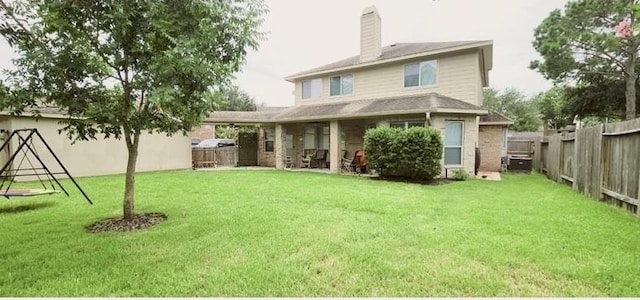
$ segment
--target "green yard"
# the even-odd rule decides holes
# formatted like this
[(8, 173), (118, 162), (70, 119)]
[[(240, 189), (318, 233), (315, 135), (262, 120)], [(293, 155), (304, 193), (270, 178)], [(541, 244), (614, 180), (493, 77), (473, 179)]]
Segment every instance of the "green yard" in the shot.
[[(588, 199), (539, 175), (506, 175), (501, 182), (474, 180), (434, 186), (379, 181), (358, 177), (297, 172), (232, 170), (215, 172), (184, 171), (141, 174), (137, 177), (137, 212), (164, 212), (169, 220), (139, 232), (88, 234), (83, 227), (103, 218), (121, 215), (122, 176), (84, 178), (79, 181), (97, 205), (90, 206), (67, 184), (74, 195), (70, 198), (58, 195), (6, 200), (0, 199), (0, 296), (640, 296), (640, 222), (632, 215), (617, 208)], [(32, 210), (18, 211), (32, 205)]]

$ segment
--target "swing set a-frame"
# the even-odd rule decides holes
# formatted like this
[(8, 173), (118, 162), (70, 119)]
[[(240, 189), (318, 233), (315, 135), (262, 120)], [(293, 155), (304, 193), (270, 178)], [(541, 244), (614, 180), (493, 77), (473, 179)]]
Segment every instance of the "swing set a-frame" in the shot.
[[(24, 129), (14, 130), (4, 142), (0, 148), (0, 152), (5, 151), (9, 152), (12, 139), (18, 139), (18, 144), (0, 170), (0, 196), (5, 198), (44, 195), (58, 193), (62, 191), (67, 197), (69, 194), (56, 177), (55, 175), (66, 175), (89, 203), (94, 204), (69, 172), (36, 128)], [(36, 176), (43, 188), (41, 189), (11, 189), (15, 179), (17, 176)], [(38, 153), (34, 143), (35, 138), (39, 139), (46, 149), (56, 161), (62, 171), (53, 172), (47, 166)], [(29, 157), (29, 156), (38, 161), (35, 166)], [(15, 164), (17, 156), (21, 154), (21, 159)], [(21, 167), (25, 161), (28, 163), (29, 167)], [(47, 186), (46, 181), (48, 181), (49, 187)]]

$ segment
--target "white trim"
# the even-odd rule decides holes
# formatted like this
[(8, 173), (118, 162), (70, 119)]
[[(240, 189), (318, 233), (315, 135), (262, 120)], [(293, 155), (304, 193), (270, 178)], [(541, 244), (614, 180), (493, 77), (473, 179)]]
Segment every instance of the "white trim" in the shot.
[(203, 121), (206, 123), (224, 124), (233, 123), (246, 123), (251, 124), (274, 123), (287, 123), (301, 121), (317, 121), (340, 120), (345, 120), (369, 117), (391, 116), (411, 114), (436, 113), (462, 114), (483, 115), (487, 115), (487, 110), (467, 109), (439, 109), (415, 109), (391, 111), (387, 111), (371, 113), (361, 113), (345, 115), (331, 115), (296, 117), (294, 118), (284, 117), (272, 119), (257, 120), (249, 118), (243, 119), (239, 118), (231, 119), (224, 119), (220, 118), (216, 119), (208, 118)]
[(479, 125), (482, 126), (487, 125), (485, 126), (496, 125), (511, 125), (514, 123), (510, 121), (504, 121), (502, 122), (480, 122)]
[[(444, 167), (448, 168), (455, 167), (464, 167), (464, 146), (465, 138), (464, 140), (465, 132), (465, 122), (462, 120), (445, 120), (445, 135), (443, 143), (443, 149), (444, 147), (443, 156), (443, 163)], [(460, 164), (446, 164), (446, 149), (449, 148), (458, 148), (458, 146), (451, 146), (447, 147), (446, 142), (446, 134), (447, 123), (460, 123), (461, 125), (461, 145), (459, 146), (460, 152)]]

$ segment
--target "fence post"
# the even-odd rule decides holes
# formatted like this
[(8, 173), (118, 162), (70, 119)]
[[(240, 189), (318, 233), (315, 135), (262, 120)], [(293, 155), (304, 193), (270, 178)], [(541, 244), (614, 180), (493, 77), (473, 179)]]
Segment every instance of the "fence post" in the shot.
[(602, 129), (600, 132), (601, 137), (600, 146), (601, 147), (600, 152), (600, 174), (598, 184), (599, 189), (598, 197), (599, 201), (604, 199), (604, 195), (602, 190), (605, 184), (606, 173), (608, 172), (607, 167), (608, 166), (607, 159), (608, 157), (607, 136), (603, 135), (606, 131), (606, 125), (601, 125)]
[(564, 150), (564, 144), (563, 139), (565, 135), (564, 133), (561, 133), (559, 138), (558, 155), (558, 165), (557, 172), (558, 170), (556, 181), (559, 183), (563, 183), (562, 175), (563, 171), (564, 161), (564, 154), (563, 156)]
[(577, 191), (578, 189), (577, 180), (578, 182), (578, 175), (577, 175), (579, 167), (579, 163), (577, 160), (578, 156), (577, 151), (580, 147), (579, 142), (579, 136), (578, 131), (581, 129), (577, 129), (574, 133), (573, 148), (571, 162), (572, 173), (571, 175), (573, 179), (572, 185), (572, 189)]

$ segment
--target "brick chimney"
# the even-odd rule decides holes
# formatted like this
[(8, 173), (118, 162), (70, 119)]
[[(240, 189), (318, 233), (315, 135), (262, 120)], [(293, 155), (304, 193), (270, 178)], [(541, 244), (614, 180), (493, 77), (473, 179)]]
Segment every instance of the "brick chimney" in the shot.
[(361, 16), (360, 50), (360, 62), (365, 62), (372, 61), (380, 57), (381, 53), (381, 18), (375, 6), (371, 6), (364, 9)]

